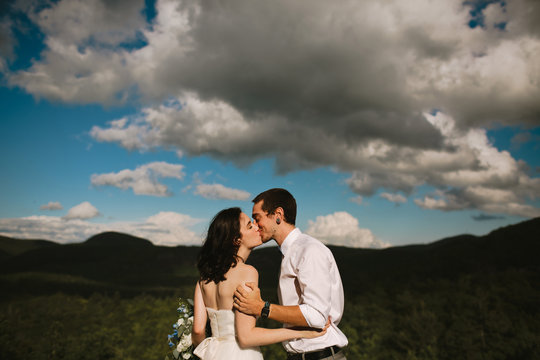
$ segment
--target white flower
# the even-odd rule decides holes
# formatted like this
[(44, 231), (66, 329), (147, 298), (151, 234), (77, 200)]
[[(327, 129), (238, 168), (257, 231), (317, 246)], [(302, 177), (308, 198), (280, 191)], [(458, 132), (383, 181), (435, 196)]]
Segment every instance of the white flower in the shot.
[(185, 335), (184, 337), (183, 335), (179, 342), (177, 347), (177, 351), (182, 352), (186, 351), (192, 344), (192, 341), (191, 336)]
[(183, 336), (181, 342), (184, 346), (186, 348), (190, 347), (192, 344), (192, 340), (191, 336)]
[(183, 347), (181, 342), (179, 342), (176, 349), (179, 353), (182, 353), (187, 350), (187, 349)]
[(192, 352), (193, 348), (191, 335), (193, 324), (193, 303), (191, 299), (187, 299), (187, 304), (185, 299), (179, 298), (179, 305), (177, 309), (179, 316), (178, 320), (174, 323), (173, 327), (175, 331), (172, 335), (168, 335), (168, 343), (171, 348), (176, 348), (172, 352), (173, 359), (183, 359), (187, 360), (193, 358)]

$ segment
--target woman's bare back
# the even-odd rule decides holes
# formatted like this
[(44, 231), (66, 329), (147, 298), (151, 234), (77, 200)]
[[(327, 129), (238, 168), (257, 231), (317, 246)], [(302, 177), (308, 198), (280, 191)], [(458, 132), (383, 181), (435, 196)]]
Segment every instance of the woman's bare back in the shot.
[(208, 283), (201, 282), (201, 290), (205, 306), (211, 308), (218, 310), (232, 310), (233, 306), (233, 297), (237, 286), (246, 282), (253, 281), (253, 272), (257, 273), (254, 267), (239, 262), (235, 267), (229, 269), (229, 270), (225, 275), (226, 280), (222, 281), (217, 284), (212, 281)]

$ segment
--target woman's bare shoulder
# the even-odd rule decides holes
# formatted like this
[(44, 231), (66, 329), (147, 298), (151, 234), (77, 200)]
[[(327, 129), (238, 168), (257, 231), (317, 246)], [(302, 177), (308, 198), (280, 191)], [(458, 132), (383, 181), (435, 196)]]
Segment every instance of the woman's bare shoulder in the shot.
[(241, 263), (239, 263), (236, 267), (236, 275), (244, 281), (256, 281), (258, 278), (258, 272), (255, 267), (252, 266), (247, 264)]

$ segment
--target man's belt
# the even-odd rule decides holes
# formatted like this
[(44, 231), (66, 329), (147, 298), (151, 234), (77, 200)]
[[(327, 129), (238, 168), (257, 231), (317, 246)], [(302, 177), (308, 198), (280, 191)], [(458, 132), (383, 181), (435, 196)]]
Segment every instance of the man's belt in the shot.
[(287, 353), (287, 360), (317, 360), (326, 358), (338, 353), (342, 349), (337, 346), (332, 346), (319, 350), (310, 352), (302, 353)]

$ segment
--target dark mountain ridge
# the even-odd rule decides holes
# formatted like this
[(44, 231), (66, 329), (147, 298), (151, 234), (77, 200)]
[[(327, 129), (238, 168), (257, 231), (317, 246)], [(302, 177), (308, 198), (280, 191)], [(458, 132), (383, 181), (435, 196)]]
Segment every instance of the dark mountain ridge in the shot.
[(130, 235), (122, 233), (114, 232), (105, 232), (93, 236), (88, 239), (84, 242), (82, 244), (86, 246), (90, 246), (117, 247), (132, 247), (147, 248), (153, 246), (153, 243), (148, 240)]
[[(516, 269), (524, 269), (540, 273), (540, 262), (537, 257), (540, 252), (540, 217), (517, 224), (497, 229), (484, 236), (461, 235), (444, 239), (430, 243), (391, 247), (384, 249), (354, 249), (336, 246), (329, 246), (335, 257), (346, 289), (353, 294), (360, 289), (368, 289), (374, 286), (388, 285), (395, 286), (406, 286), (410, 283), (419, 280), (444, 278), (450, 280), (455, 279), (461, 275), (481, 272), (486, 273)], [(253, 252), (249, 259), (259, 270), (261, 281), (274, 289), (277, 285), (277, 276), (265, 278), (264, 273), (278, 273), (280, 255), (277, 249), (268, 248)]]
[(55, 242), (46, 240), (30, 239), (26, 240), (10, 238), (5, 236), (0, 235), (0, 252), (6, 256), (10, 256), (20, 254), (33, 249), (46, 247), (51, 246), (59, 246), (60, 244)]
[[(503, 271), (510, 268), (538, 272), (540, 263), (537, 259), (540, 249), (540, 217), (495, 230), (485, 236), (462, 235), (444, 239), (427, 244), (400, 246), (383, 249), (359, 249), (334, 246), (329, 246), (337, 261), (346, 291), (351, 294), (384, 284), (391, 285), (403, 285), (421, 279), (453, 279), (462, 274), (470, 273)], [(182, 246), (172, 247), (156, 246), (147, 240), (120, 233), (106, 232), (92, 237), (83, 243), (62, 245), (45, 240), (22, 240), (0, 237), (0, 273), (5, 276), (19, 274), (46, 274), (66, 275), (106, 284), (112, 288), (125, 286), (148, 289), (159, 287), (171, 290), (180, 286), (192, 286), (197, 278), (196, 260), (199, 248)], [(276, 289), (280, 255), (277, 246), (254, 250), (248, 261), (259, 270), (261, 288)], [(9, 282), (11, 290), (28, 286), (22, 279), (20, 283)]]

